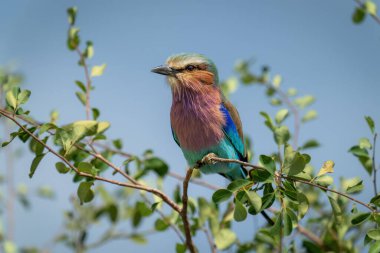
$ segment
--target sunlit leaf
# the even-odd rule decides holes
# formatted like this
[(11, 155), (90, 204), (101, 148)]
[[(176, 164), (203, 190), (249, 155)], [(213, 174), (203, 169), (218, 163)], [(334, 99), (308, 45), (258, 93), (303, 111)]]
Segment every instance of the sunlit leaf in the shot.
[(380, 229), (376, 228), (378, 229), (371, 229), (367, 231), (367, 236), (374, 240), (380, 240)]
[(316, 110), (309, 110), (302, 118), (302, 122), (307, 122), (312, 120), (316, 118), (317, 116), (318, 115)]
[(375, 124), (373, 120), (370, 116), (365, 116), (365, 119), (370, 129), (372, 134), (374, 134), (375, 130)]
[(106, 67), (106, 64), (103, 64), (99, 66), (93, 66), (91, 70), (91, 76), (94, 77), (101, 76), (103, 73)]
[(332, 160), (329, 160), (324, 162), (322, 167), (318, 173), (317, 175), (318, 177), (323, 175), (327, 173), (332, 173), (334, 172), (334, 168), (333, 170), (335, 164), (334, 163)]
[(289, 113), (288, 109), (282, 109), (278, 111), (275, 117), (275, 120), (277, 124), (281, 124), (287, 117), (289, 114)]
[(288, 142), (289, 138), (290, 140), (290, 135), (289, 130), (287, 126), (281, 126), (279, 127), (275, 127), (274, 130), (274, 138), (277, 144), (279, 145), (283, 145)]
[(236, 240), (236, 234), (229, 229), (225, 228), (224, 228), (220, 230), (219, 231), (215, 236), (214, 240), (216, 245), (219, 250), (223, 250), (231, 246)]

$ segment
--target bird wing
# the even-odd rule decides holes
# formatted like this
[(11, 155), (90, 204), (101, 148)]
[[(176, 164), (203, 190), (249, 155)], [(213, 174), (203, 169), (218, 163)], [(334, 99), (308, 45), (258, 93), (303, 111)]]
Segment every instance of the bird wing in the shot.
[(245, 151), (244, 139), (242, 130), (242, 126), (238, 112), (236, 109), (229, 101), (225, 100), (222, 104), (220, 109), (221, 111), (224, 115), (226, 119), (226, 123), (223, 128), (223, 131), (226, 137), (234, 148), (237, 153), (238, 153), (240, 160), (247, 161), (246, 150)]
[(173, 138), (179, 147), (181, 147), (177, 136), (172, 127), (171, 129)]

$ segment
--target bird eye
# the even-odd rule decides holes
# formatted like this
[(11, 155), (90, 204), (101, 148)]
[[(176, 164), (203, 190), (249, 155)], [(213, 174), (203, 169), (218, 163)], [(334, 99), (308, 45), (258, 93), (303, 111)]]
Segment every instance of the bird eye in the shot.
[(192, 71), (197, 68), (193, 65), (187, 65), (185, 69), (189, 71)]

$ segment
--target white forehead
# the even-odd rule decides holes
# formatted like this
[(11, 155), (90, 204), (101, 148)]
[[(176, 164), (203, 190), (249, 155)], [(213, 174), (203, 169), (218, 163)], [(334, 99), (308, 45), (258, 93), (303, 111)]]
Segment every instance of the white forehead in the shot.
[(207, 58), (204, 57), (204, 56), (197, 54), (178, 54), (180, 55), (175, 55), (170, 57), (167, 59), (166, 64), (171, 67), (178, 68), (182, 68), (190, 64), (208, 64)]

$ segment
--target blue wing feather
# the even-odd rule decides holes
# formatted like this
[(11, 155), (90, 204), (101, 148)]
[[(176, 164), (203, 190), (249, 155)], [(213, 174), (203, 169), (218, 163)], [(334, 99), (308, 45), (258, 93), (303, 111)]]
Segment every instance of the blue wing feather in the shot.
[(224, 116), (225, 116), (226, 122), (225, 126), (223, 127), (223, 131), (226, 137), (234, 148), (236, 152), (237, 152), (240, 159), (241, 160), (246, 160), (245, 155), (245, 147), (243, 141), (239, 135), (235, 124), (229, 112), (226, 107), (222, 104), (220, 109)]

